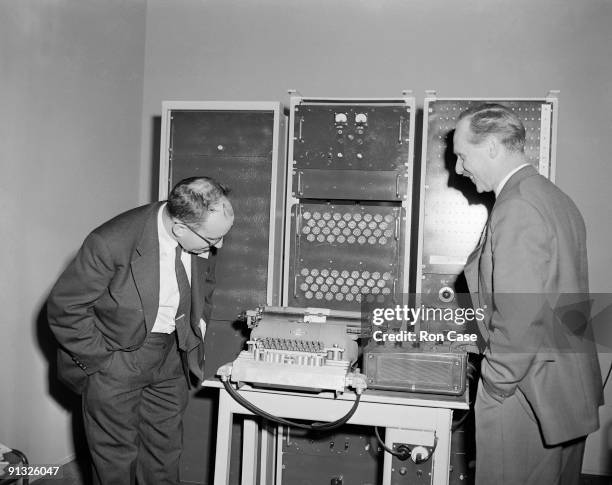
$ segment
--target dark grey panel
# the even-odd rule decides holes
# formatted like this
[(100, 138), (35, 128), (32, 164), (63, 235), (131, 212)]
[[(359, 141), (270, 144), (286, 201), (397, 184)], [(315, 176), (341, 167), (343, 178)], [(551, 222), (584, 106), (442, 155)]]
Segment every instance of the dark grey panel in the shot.
[[(411, 140), (409, 140), (410, 118), (410, 111), (402, 102), (392, 106), (382, 106), (374, 104), (303, 104), (296, 107), (293, 127), (295, 168), (300, 169), (388, 171), (401, 170), (408, 159)], [(346, 122), (336, 122), (337, 115), (346, 116)], [(355, 121), (359, 117), (366, 118), (365, 122)]]
[(365, 200), (378, 200), (401, 201), (408, 194), (407, 179), (402, 172), (382, 171), (377, 172), (358, 170), (347, 171), (333, 170), (298, 170), (293, 179), (293, 188), (294, 196), (298, 198)]
[[(212, 111), (176, 110), (172, 113), (171, 125), (169, 189), (178, 181), (187, 177), (203, 175), (211, 176), (233, 189), (229, 196), (235, 209), (235, 225), (219, 251), (216, 271), (217, 281), (212, 319), (208, 324), (205, 342), (205, 377), (212, 378), (220, 366), (235, 359), (246, 341), (246, 333), (243, 325), (235, 321), (238, 313), (264, 303), (266, 299), (269, 241), (274, 112), (270, 111)], [(216, 390), (195, 391), (185, 415), (184, 446), (181, 468), (181, 479), (186, 482), (212, 483), (213, 475), (217, 396)], [(240, 474), (241, 428), (239, 420), (233, 425), (231, 483), (238, 483)]]
[(216, 271), (217, 283), (214, 298), (213, 319), (233, 319), (241, 312), (266, 302), (268, 256), (270, 213), (270, 186), (271, 159), (251, 157), (211, 157), (194, 159), (179, 158), (174, 160), (172, 168), (173, 182), (189, 176), (198, 175), (209, 175), (230, 186), (232, 190), (229, 196), (235, 211), (235, 223), (219, 251)]
[(383, 454), (373, 433), (372, 428), (346, 425), (337, 431), (326, 433), (308, 433), (291, 427), (289, 433), (284, 432), (282, 444), (282, 485), (317, 485), (334, 483), (332, 480), (342, 477), (340, 481), (334, 482), (349, 485), (374, 485), (382, 482), (382, 472)]
[(289, 279), (289, 306), (320, 307), (343, 310), (359, 311), (362, 297), (368, 295), (392, 297), (401, 293), (403, 241), (400, 237), (402, 230), (403, 208), (390, 205), (355, 205), (306, 203), (297, 205), (292, 215), (291, 244)]
[[(238, 313), (266, 302), (267, 276), (269, 241), (273, 112), (172, 111), (172, 146), (170, 187), (183, 178), (201, 175), (211, 176), (228, 185), (232, 190), (230, 197), (235, 210), (235, 223), (220, 252), (217, 267), (217, 288), (215, 292), (213, 319), (234, 319)], [(223, 151), (216, 150), (218, 143), (226, 147)]]
[(273, 121), (274, 113), (270, 111), (243, 111), (233, 110), (223, 111), (173, 110), (171, 122), (171, 146), (174, 156), (269, 156), (273, 147)]
[[(181, 481), (208, 484), (213, 482), (214, 461), (215, 453), (215, 441), (217, 422), (218, 391), (213, 389), (192, 389), (191, 398), (184, 419), (184, 449), (181, 459)], [(233, 361), (243, 347), (246, 340), (243, 325), (235, 322), (212, 320), (208, 324), (205, 339), (205, 367), (204, 371), (206, 379), (214, 378), (217, 370), (221, 365)], [(233, 426), (231, 457), (233, 465), (230, 469), (230, 483), (239, 483), (240, 472), (241, 440), (242, 429), (240, 421), (236, 420)]]

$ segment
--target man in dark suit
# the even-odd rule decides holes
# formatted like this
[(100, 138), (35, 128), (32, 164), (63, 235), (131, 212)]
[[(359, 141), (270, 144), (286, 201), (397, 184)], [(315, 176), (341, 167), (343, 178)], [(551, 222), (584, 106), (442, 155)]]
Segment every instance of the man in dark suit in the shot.
[(203, 374), (203, 339), (211, 311), (211, 300), (214, 289), (216, 252), (233, 223), (233, 212), (225, 187), (206, 177), (195, 177), (178, 182), (165, 202), (157, 202), (125, 212), (95, 229), (86, 239), (75, 257), (52, 289), (48, 302), (49, 323), (61, 347), (58, 357), (60, 377), (76, 392), (81, 393), (86, 434), (92, 457), (95, 484), (179, 484), (178, 470), (182, 444), (182, 417), (187, 404), (190, 371), (201, 381)]
[(495, 191), (496, 200), (478, 247), (467, 260), (465, 274), (475, 306), (486, 310), (486, 318), (479, 323), (484, 351), (475, 407), (476, 423), (476, 485), (578, 484), (586, 435), (598, 428), (598, 410), (602, 395), (601, 374), (589, 324), (588, 280), (585, 227), (582, 217), (571, 199), (527, 162), (524, 151), (526, 129), (511, 110), (501, 105), (486, 104), (474, 107), (460, 115), (454, 135), (454, 151), (457, 156), (456, 173), (470, 178), (479, 192)]

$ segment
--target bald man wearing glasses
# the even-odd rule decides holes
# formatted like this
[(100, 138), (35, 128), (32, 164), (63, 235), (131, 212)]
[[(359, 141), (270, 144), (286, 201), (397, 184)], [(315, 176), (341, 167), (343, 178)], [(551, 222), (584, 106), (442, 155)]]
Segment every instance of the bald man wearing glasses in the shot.
[(93, 464), (94, 484), (179, 484), (178, 468), (182, 445), (182, 419), (187, 403), (191, 374), (201, 380), (203, 376), (203, 337), (211, 314), (215, 277), (216, 254), (234, 221), (233, 210), (225, 187), (208, 177), (193, 177), (179, 182), (172, 190), (167, 201), (150, 204), (121, 214), (91, 232), (74, 258), (52, 289), (48, 302), (48, 321), (60, 345), (58, 360), (60, 378), (82, 396), (84, 422)]

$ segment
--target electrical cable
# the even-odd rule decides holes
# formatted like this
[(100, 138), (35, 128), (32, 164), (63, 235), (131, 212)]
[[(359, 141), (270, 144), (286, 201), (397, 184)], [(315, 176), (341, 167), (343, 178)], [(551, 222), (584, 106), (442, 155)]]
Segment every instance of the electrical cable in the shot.
[[(404, 461), (412, 456), (413, 449), (411, 449), (405, 444), (397, 444), (397, 451), (392, 449), (388, 448), (380, 436), (379, 431), (377, 425), (374, 428), (377, 440), (382, 448), (387, 452), (401, 460)], [(433, 447), (426, 447), (429, 451), (429, 455), (422, 461), (426, 461), (431, 458), (437, 447), (438, 440), (434, 436), (434, 442)], [(419, 459), (415, 459), (415, 463), (420, 463)]]
[(397, 457), (402, 460), (406, 460), (410, 455), (412, 450), (408, 449), (409, 453), (408, 454), (393, 450), (393, 449), (388, 448), (384, 442), (381, 438), (379, 433), (378, 426), (374, 426), (376, 437), (380, 445), (384, 450), (385, 451), (392, 455)]
[(238, 403), (253, 413), (266, 419), (286, 426), (315, 431), (326, 431), (338, 428), (346, 423), (353, 416), (356, 411), (360, 401), (361, 394), (357, 393), (355, 401), (347, 414), (335, 421), (326, 423), (316, 422), (309, 424), (300, 423), (273, 415), (259, 408), (247, 400), (242, 396), (232, 387), (227, 379), (221, 379), (225, 389)]

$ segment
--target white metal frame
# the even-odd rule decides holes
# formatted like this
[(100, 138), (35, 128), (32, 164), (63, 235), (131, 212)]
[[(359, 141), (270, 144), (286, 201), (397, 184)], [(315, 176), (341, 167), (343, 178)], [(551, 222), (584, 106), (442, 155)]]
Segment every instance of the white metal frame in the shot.
[[(545, 134), (545, 145), (548, 145), (548, 152), (540, 150), (539, 172), (554, 182), (556, 173), (556, 149), (558, 114), (558, 99), (559, 91), (551, 90), (544, 98), (526, 98), (488, 97), (482, 98), (476, 97), (472, 98), (464, 97), (438, 97), (435, 91), (427, 90), (424, 98), (421, 163), (419, 203), (417, 250), (417, 260), (415, 291), (418, 300), (422, 290), (423, 265), (422, 260), (423, 255), (424, 219), (425, 185), (428, 132), (428, 116), (430, 103), (437, 101), (473, 101), (488, 102), (499, 101), (503, 102), (526, 101), (548, 103), (552, 104), (552, 112), (548, 120), (541, 119), (541, 136)], [(549, 123), (548, 129), (545, 130), (545, 123)], [(416, 307), (420, 305), (421, 301), (416, 301)], [(550, 137), (546, 138), (550, 132)]]
[[(437, 439), (433, 456), (431, 485), (448, 485), (450, 456), (452, 415), (454, 409), (469, 410), (467, 391), (462, 397), (420, 396), (408, 393), (368, 392), (362, 395), (360, 404), (348, 424), (385, 427), (385, 443), (391, 448), (394, 443), (409, 443), (430, 446), (432, 438)], [(251, 417), (252, 413), (236, 402), (223, 387), (219, 381), (204, 381), (203, 387), (219, 388), (219, 402), (214, 485), (228, 485), (229, 479), (233, 415), (238, 414), (247, 416), (243, 430), (243, 455), (241, 477), (241, 485), (282, 485), (282, 461), (279, 457), (282, 450), (282, 433), (279, 427), (276, 437), (276, 458), (269, 456), (274, 435), (265, 421), (259, 437), (257, 423)], [(238, 392), (248, 401), (274, 415), (290, 419), (303, 419), (317, 421), (328, 421), (344, 415), (354, 402), (355, 396), (354, 392), (346, 392), (336, 398), (333, 393), (306, 394), (298, 392), (251, 388), (245, 385)], [(385, 452), (383, 467), (383, 485), (390, 485), (392, 476), (392, 457)], [(258, 476), (257, 471), (258, 459), (262, 465)], [(261, 438), (259, 458), (257, 444)]]
[[(286, 175), (285, 230), (285, 240), (283, 262), (283, 306), (287, 306), (289, 299), (289, 279), (291, 236), (291, 217), (292, 209), (300, 200), (292, 195), (292, 178), (295, 164), (294, 155), (294, 143), (295, 137), (293, 131), (295, 124), (295, 115), (296, 107), (303, 103), (335, 103), (347, 105), (353, 104), (358, 105), (372, 103), (383, 107), (385, 103), (396, 104), (402, 101), (410, 113), (410, 127), (408, 135), (408, 140), (410, 144), (408, 159), (404, 164), (407, 168), (406, 181), (408, 189), (406, 196), (402, 202), (402, 207), (406, 216), (405, 227), (408, 235), (411, 227), (412, 194), (414, 166), (415, 118), (415, 98), (411, 96), (392, 98), (347, 98), (305, 97), (299, 95), (290, 97), (290, 113), (289, 118), (287, 168)], [(410, 236), (404, 238), (403, 282), (402, 286), (406, 295), (409, 291)]]

